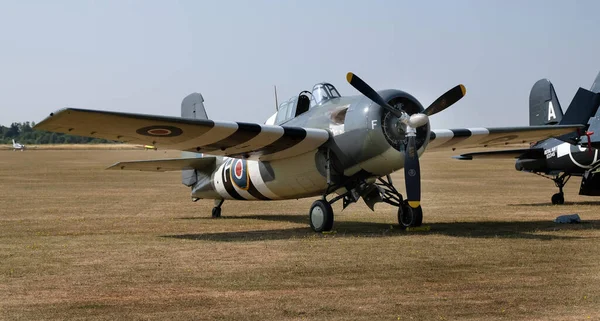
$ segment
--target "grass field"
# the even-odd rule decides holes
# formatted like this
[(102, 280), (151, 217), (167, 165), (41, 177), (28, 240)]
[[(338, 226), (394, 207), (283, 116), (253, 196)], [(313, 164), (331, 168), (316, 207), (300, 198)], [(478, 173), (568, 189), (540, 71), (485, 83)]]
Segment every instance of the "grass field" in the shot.
[[(23, 152), (0, 151), (0, 320), (165, 320), (581, 320), (600, 319), (600, 198), (578, 197), (579, 179), (574, 179), (566, 186), (566, 206), (550, 206), (550, 196), (557, 191), (552, 182), (536, 176), (515, 171), (512, 161), (458, 161), (450, 159), (450, 153), (429, 153), (422, 158), (424, 224), (431, 227), (428, 232), (408, 232), (395, 228), (396, 208), (380, 203), (373, 214), (362, 201), (343, 210), (335, 203), (336, 221), (333, 234), (315, 234), (309, 229), (307, 215), (312, 199), (272, 202), (224, 202), (222, 219), (210, 219), (211, 201), (190, 202), (189, 190), (180, 184), (180, 174), (103, 171), (115, 161), (179, 156), (178, 152), (131, 150), (32, 150)], [(585, 223), (561, 226), (552, 222), (556, 215), (578, 213)], [(392, 176), (400, 191), (404, 190), (402, 173)]]

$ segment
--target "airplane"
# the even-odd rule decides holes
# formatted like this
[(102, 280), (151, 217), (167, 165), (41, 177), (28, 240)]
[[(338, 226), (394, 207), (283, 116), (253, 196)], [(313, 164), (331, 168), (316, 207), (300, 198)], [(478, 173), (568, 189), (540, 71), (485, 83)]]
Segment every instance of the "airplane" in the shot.
[(25, 145), (15, 142), (14, 138), (12, 141), (13, 151), (19, 150), (24, 151), (25, 149)]
[[(148, 144), (162, 148), (182, 151), (182, 158), (119, 162), (107, 168), (115, 170), (166, 171), (182, 171), (182, 184), (191, 188), (191, 200), (214, 199), (212, 218), (221, 217), (221, 206), (225, 200), (257, 200), (264, 201), (320, 197), (312, 203), (309, 212), (310, 227), (316, 232), (332, 231), (334, 221), (334, 213), (331, 205), (342, 199), (344, 208), (362, 199), (373, 212), (375, 203), (382, 202), (396, 206), (399, 225), (404, 228), (421, 226), (423, 219), (419, 157), (427, 150), (450, 150), (524, 143), (569, 134), (585, 128), (580, 124), (492, 128), (470, 128), (431, 130), (429, 117), (441, 112), (462, 98), (467, 91), (463, 85), (456, 86), (442, 95), (426, 108), (413, 96), (401, 90), (391, 89), (376, 91), (354, 73), (348, 73), (345, 80), (361, 94), (352, 96), (342, 96), (332, 84), (325, 82), (316, 84), (311, 91), (303, 91), (279, 105), (276, 112), (264, 124), (209, 120), (203, 103), (204, 99), (200, 93), (193, 93), (184, 98), (181, 104), (181, 117), (176, 117), (71, 108), (57, 110), (34, 127), (46, 131), (101, 138), (136, 144)], [(404, 168), (406, 199), (394, 186), (390, 174)]]
[(579, 144), (572, 144), (556, 138), (551, 138), (533, 143), (530, 148), (509, 150), (478, 152), (459, 155), (454, 157), (460, 160), (464, 160), (497, 158), (516, 159), (515, 170), (533, 173), (552, 180), (560, 191), (551, 196), (551, 203), (555, 205), (564, 205), (564, 195), (563, 188), (572, 176), (582, 176), (579, 195), (600, 196), (600, 162), (598, 156), (598, 147), (600, 147), (600, 112), (598, 108), (600, 104), (600, 72), (590, 89), (579, 88), (564, 115), (552, 83), (547, 79), (540, 79), (535, 83), (530, 92), (529, 104), (530, 114), (530, 125), (551, 125), (558, 124), (562, 125), (578, 123), (584, 118), (589, 130), (580, 132)]

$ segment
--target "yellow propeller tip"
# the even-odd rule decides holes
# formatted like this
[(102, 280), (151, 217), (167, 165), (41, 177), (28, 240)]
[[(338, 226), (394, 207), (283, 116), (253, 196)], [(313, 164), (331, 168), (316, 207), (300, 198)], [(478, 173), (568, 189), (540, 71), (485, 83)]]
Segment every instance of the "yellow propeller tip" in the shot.
[(463, 97), (466, 93), (466, 87), (464, 85), (460, 84), (460, 87)]
[(352, 72), (348, 72), (346, 76), (346, 78), (349, 83), (351, 82), (353, 77), (353, 73)]
[(420, 206), (420, 202), (418, 201), (408, 201), (409, 206), (412, 208), (416, 208)]

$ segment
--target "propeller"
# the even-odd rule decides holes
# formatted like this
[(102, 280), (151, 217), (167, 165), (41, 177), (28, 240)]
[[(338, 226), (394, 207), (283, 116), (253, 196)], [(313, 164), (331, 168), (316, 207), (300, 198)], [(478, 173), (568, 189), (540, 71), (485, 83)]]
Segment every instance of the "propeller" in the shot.
[(411, 208), (416, 208), (420, 206), (420, 196), (421, 192), (420, 179), (420, 167), (416, 144), (416, 128), (420, 127), (428, 123), (428, 117), (444, 110), (455, 103), (463, 97), (466, 92), (466, 88), (461, 84), (451, 89), (442, 95), (421, 113), (416, 113), (412, 115), (408, 115), (405, 111), (393, 107), (386, 102), (376, 91), (360, 78), (353, 73), (349, 72), (346, 77), (351, 86), (380, 106), (398, 117), (399, 121), (406, 125), (406, 135), (405, 158), (404, 169), (405, 175), (406, 195), (408, 203)]

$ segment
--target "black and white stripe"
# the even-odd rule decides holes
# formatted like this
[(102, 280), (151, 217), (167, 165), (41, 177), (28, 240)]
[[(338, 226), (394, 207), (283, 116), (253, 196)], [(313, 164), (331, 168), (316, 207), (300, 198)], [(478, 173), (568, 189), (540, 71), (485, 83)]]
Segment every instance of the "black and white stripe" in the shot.
[(295, 156), (315, 150), (329, 139), (329, 132), (324, 129), (317, 129), (257, 124), (238, 122), (216, 121), (205, 119), (195, 119), (104, 111), (67, 108), (52, 114), (35, 128), (56, 132), (121, 141), (133, 144), (152, 145), (160, 148), (227, 156), (257, 160), (272, 160)]
[[(201, 136), (184, 143), (196, 145), (189, 150), (208, 154), (251, 159), (270, 160), (295, 156), (316, 149), (329, 139), (329, 134), (326, 130), (295, 127), (265, 125), (231, 122), (215, 122), (213, 130), (206, 132), (205, 137)], [(208, 142), (208, 137), (218, 137), (221, 139)]]
[(430, 135), (430, 141), (426, 150), (431, 150), (447, 148), (453, 150), (459, 148), (471, 148), (517, 144), (529, 143), (538, 141), (552, 137), (556, 137), (577, 130), (578, 126), (573, 126), (567, 125), (563, 126), (559, 125), (554, 125), (550, 126), (538, 126), (516, 127), (494, 128), (473, 128), (433, 130)]

